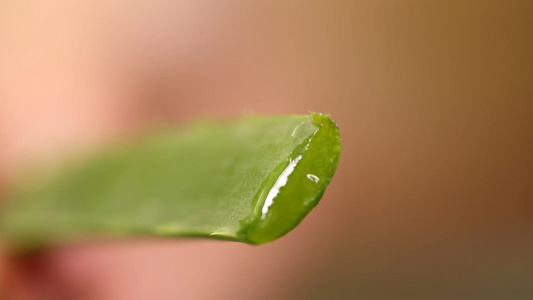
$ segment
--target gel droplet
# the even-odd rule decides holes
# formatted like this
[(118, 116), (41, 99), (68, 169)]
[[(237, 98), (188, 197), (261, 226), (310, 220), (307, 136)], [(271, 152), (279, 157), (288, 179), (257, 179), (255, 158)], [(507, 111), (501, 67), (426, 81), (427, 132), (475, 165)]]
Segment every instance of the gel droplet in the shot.
[(290, 161), (289, 165), (285, 169), (279, 177), (274, 185), (268, 194), (264, 204), (262, 208), (262, 214), (261, 219), (265, 218), (269, 208), (273, 203), (274, 198), (277, 196), (281, 188), (287, 184), (288, 178), (290, 174), (294, 171), (294, 169), (300, 160), (301, 160), (302, 156), (300, 155), (295, 159)]
[(319, 177), (318, 177), (315, 175), (311, 174), (307, 174), (307, 178), (316, 183), (318, 183), (320, 181)]

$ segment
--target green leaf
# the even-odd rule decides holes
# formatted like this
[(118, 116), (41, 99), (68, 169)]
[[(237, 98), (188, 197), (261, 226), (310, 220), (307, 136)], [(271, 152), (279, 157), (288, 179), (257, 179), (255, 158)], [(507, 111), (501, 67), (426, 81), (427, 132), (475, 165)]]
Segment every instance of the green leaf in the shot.
[(181, 131), (154, 135), (122, 148), (104, 152), (62, 170), (47, 184), (38, 188), (26, 188), (17, 192), (2, 211), (1, 234), (9, 246), (24, 248), (69, 242), (92, 237), (133, 236), (202, 237), (238, 241), (253, 244), (261, 244), (274, 240), (290, 231), (316, 206), (335, 172), (340, 157), (341, 145), (338, 127), (327, 115), (313, 113), (307, 116), (250, 117), (239, 121), (198, 124)]

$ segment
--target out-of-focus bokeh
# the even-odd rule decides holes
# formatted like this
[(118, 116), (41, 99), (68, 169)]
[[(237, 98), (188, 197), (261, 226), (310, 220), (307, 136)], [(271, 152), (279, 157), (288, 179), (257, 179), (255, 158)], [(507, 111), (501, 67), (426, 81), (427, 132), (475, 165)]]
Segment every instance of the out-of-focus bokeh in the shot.
[(80, 245), (56, 250), (47, 259), (56, 276), (74, 289), (69, 299), (510, 299), (527, 299), (533, 297), (533, 1), (355, 1), (33, 1), (0, 1), (0, 172), (4, 186), (14, 182), (17, 172), (30, 163), (54, 161), (74, 152), (130, 135), (160, 122), (180, 124), (205, 116), (236, 117), (246, 114), (304, 114), (310, 111), (330, 113), (340, 126), (344, 147), (338, 171), (320, 204), (297, 229), (278, 241), (259, 247), (215, 241), (145, 241), (111, 244)]

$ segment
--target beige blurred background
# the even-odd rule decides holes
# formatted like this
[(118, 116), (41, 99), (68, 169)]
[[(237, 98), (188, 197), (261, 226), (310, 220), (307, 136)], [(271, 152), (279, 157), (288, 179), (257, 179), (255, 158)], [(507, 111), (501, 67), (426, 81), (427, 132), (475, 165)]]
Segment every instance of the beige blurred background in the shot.
[(338, 172), (320, 204), (297, 229), (278, 241), (259, 247), (212, 241), (142, 241), (123, 244), (95, 244), (58, 249), (50, 258), (57, 276), (77, 286), (76, 299), (503, 299), (527, 299), (533, 297), (533, 1), (186, 1), (0, 1), (0, 168), (4, 184), (9, 186), (18, 170), (31, 162), (52, 161), (79, 150), (135, 133), (144, 127), (163, 122), (179, 124), (203, 116), (232, 117), (247, 114), (302, 114), (312, 111), (330, 113), (340, 126), (344, 147)]

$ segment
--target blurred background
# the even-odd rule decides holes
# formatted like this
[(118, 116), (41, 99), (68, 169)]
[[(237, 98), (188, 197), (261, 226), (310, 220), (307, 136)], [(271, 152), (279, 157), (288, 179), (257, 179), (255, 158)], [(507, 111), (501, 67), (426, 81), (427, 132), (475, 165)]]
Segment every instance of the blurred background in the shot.
[(101, 1), (0, 0), (0, 173), (4, 187), (15, 181), (17, 171), (34, 162), (53, 161), (71, 153), (130, 135), (160, 122), (179, 124), (205, 116), (225, 118), (252, 114), (305, 114), (309, 111), (330, 113), (340, 127), (344, 147), (338, 171), (320, 204), (299, 227), (278, 241), (258, 247), (226, 242), (165, 240), (81, 245), (57, 249), (46, 256), (47, 279), (31, 287), (19, 287), (20, 299), (47, 299), (49, 285), (69, 290), (65, 299), (529, 299), (533, 295), (533, 1), (419, 1), (415, 0), (347, 1)]

